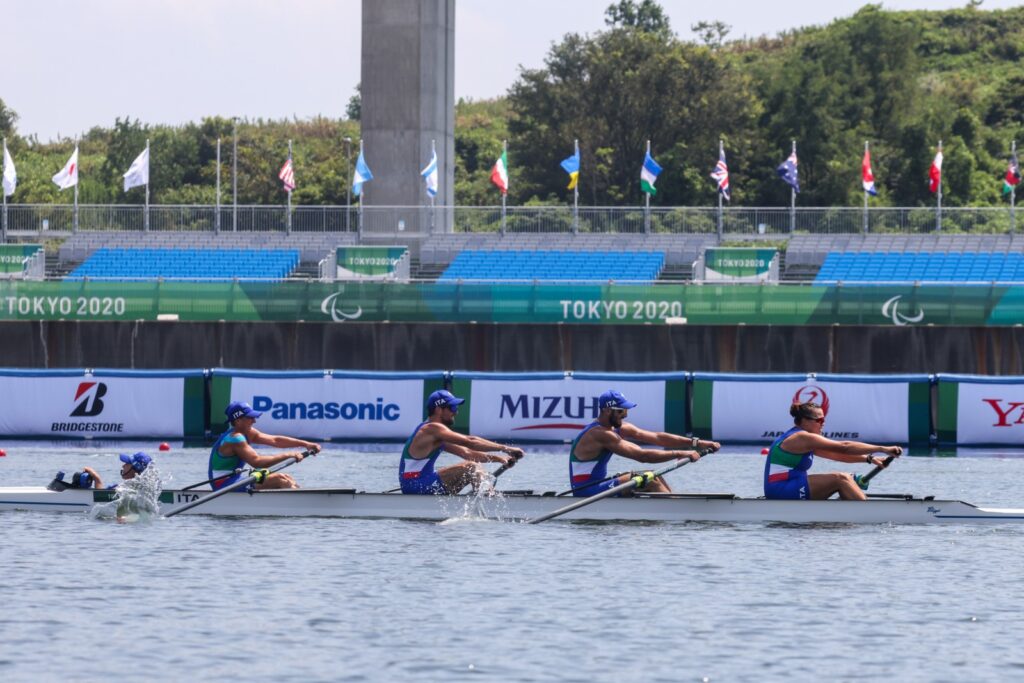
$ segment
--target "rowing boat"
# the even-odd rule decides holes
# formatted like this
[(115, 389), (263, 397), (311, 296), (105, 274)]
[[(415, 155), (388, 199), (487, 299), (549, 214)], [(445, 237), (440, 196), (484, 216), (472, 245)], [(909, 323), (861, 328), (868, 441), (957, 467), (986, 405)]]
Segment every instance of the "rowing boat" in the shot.
[[(836, 500), (814, 501), (771, 500), (714, 493), (640, 494), (632, 497), (606, 499), (563, 515), (564, 520), (759, 523), (935, 524), (1024, 522), (1024, 509), (986, 508), (959, 501), (898, 495), (874, 496), (865, 502)], [(353, 489), (315, 488), (229, 493), (186, 512), (190, 514), (234, 516), (378, 518), (432, 520), (473, 517), (512, 521), (531, 519), (564, 507), (571, 499), (530, 492), (507, 492), (497, 496), (430, 496), (358, 492)], [(20, 510), (31, 511), (81, 512), (113, 501), (116, 492), (105, 490), (69, 489), (59, 492), (42, 487), (1, 487), (0, 492), (0, 511)], [(166, 490), (160, 494), (161, 511), (166, 512), (211, 493), (207, 491)]]

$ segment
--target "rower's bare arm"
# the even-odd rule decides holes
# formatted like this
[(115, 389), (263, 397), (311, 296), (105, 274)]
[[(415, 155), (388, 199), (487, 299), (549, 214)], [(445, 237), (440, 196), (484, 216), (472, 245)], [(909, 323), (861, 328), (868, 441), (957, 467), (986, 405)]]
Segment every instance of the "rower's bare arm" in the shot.
[(265, 434), (252, 427), (249, 438), (252, 443), (269, 446), (277, 448), (300, 448), (317, 453), (321, 451), (321, 446), (316, 443), (286, 436)]
[[(517, 459), (523, 457), (525, 451), (516, 447), (507, 446), (479, 437), (461, 434), (435, 422), (438, 428), (437, 437), (447, 445), (451, 444), (482, 453), (498, 452)], [(490, 460), (505, 462), (508, 458), (502, 457)], [(425, 429), (434, 425), (428, 425)]]
[(260, 454), (253, 449), (249, 443), (233, 443), (224, 447), (229, 453), (238, 457), (249, 466), (255, 468), (267, 468), (285, 461), (291, 457), (295, 457), (300, 461), (304, 457), (302, 453), (285, 453), (266, 456)]
[(836, 441), (823, 436), (806, 432), (793, 435), (785, 441), (785, 449), (794, 452), (801, 452), (814, 451), (816, 455), (841, 462), (852, 463), (862, 463), (867, 461), (866, 456), (870, 456), (875, 453), (884, 453), (888, 455), (899, 455), (903, 452), (901, 446), (884, 446), (855, 441)]
[(642, 429), (630, 423), (623, 423), (620, 433), (624, 438), (667, 448), (688, 450), (696, 448), (708, 451), (717, 451), (722, 446), (717, 442), (707, 441), (666, 432), (655, 432)]
[(625, 439), (612, 432), (604, 432), (595, 436), (603, 447), (618, 455), (643, 463), (660, 463), (688, 457), (692, 460), (699, 459), (699, 454), (691, 450), (662, 450), (646, 449)]
[(94, 488), (99, 489), (104, 489), (104, 483), (98, 472), (93, 469), (89, 467), (82, 467), (83, 471), (91, 475), (94, 483)]
[(454, 444), (445, 443), (443, 447), (445, 451), (449, 452), (465, 460), (478, 463), (497, 462), (505, 463), (511, 460), (511, 456), (501, 455), (480, 451)]

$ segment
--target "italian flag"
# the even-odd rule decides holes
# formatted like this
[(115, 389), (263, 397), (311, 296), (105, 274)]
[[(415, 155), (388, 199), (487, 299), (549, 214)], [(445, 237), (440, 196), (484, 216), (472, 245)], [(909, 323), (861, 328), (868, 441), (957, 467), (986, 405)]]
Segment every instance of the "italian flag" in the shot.
[(503, 195), (507, 194), (509, 182), (508, 182), (507, 159), (507, 151), (503, 150), (501, 157), (496, 162), (492, 169), (490, 179), (500, 190)]

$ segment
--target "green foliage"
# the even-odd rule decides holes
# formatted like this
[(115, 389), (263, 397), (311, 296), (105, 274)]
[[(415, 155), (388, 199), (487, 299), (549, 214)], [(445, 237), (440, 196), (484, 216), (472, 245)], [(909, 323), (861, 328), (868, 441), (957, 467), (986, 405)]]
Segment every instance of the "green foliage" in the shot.
[[(939, 140), (944, 144), (944, 203), (949, 206), (1006, 205), (1001, 190), (1011, 140), (1024, 138), (1024, 7), (985, 12), (976, 4), (949, 11), (891, 12), (870, 4), (846, 19), (768, 37), (728, 41), (729, 27), (717, 20), (691, 26), (695, 41), (677, 37), (656, 0), (619, 0), (605, 9), (606, 29), (591, 35), (568, 34), (549, 50), (541, 69), (524, 69), (503, 99), (461, 102), (456, 103), (455, 202), (462, 205), (495, 206), (501, 199), (488, 176), (507, 139), (511, 204), (564, 206), (573, 200), (559, 162), (572, 153), (574, 138), (581, 146), (580, 202), (586, 205), (640, 205), (639, 172), (647, 140), (663, 169), (654, 206), (715, 205), (717, 188), (708, 176), (716, 161), (719, 139), (726, 143), (734, 205), (787, 206), (790, 191), (774, 171), (797, 140), (802, 191), (799, 206), (860, 205), (860, 163), (865, 141), (869, 140), (878, 193), (871, 206), (934, 206), (926, 177)], [(221, 200), (231, 203), (232, 119), (213, 117), (178, 127), (149, 125), (129, 118), (89, 130), (80, 140), (80, 200), (84, 203), (142, 203), (144, 188), (123, 192), (122, 176), (149, 139), (151, 147), (151, 200), (155, 203), (212, 203), (216, 200), (217, 140), (221, 138)], [(345, 204), (359, 135), (360, 91), (358, 85), (342, 119), (238, 121), (238, 202), (283, 205), (285, 198), (277, 173), (293, 140), (297, 187), (292, 200), (299, 204)], [(59, 193), (49, 178), (65, 164), (76, 142), (68, 138), (47, 143), (16, 135), (17, 114), (0, 99), (0, 135), (5, 135), (18, 167), (19, 185), (12, 202), (69, 202), (71, 191)], [(933, 219), (924, 211), (921, 226)]]

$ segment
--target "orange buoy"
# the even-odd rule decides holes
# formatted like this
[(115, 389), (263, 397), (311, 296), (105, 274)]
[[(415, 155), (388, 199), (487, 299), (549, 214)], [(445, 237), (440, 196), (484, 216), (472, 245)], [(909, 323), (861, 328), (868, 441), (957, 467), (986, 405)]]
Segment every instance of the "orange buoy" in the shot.
[(159, 444), (158, 450), (161, 451), (168, 451), (172, 448), (170, 446), (167, 442), (163, 442)]
[(767, 448), (762, 448), (761, 453), (761, 455), (765, 456), (768, 455), (769, 451), (769, 449)]
[(0, 449), (0, 457), (4, 457), (7, 455), (5, 450), (1, 448)]

